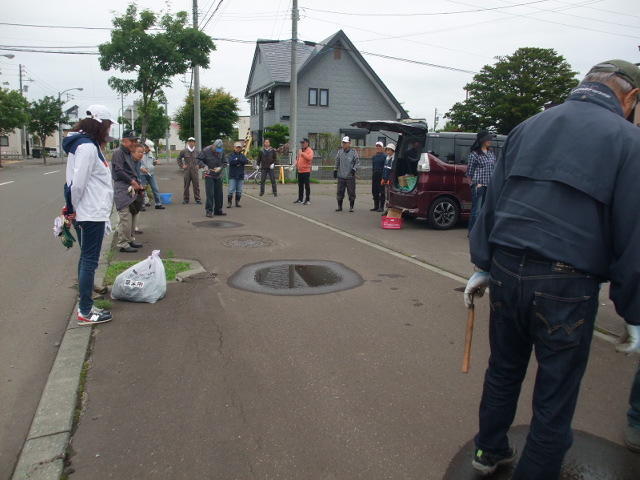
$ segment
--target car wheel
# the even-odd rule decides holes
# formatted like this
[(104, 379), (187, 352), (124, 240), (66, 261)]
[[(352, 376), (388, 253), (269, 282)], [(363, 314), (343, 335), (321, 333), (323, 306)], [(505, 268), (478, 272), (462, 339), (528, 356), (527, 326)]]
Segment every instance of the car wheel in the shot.
[(443, 230), (451, 228), (457, 224), (459, 217), (459, 208), (456, 202), (452, 198), (444, 197), (434, 201), (431, 206), (429, 212), (429, 222), (434, 229)]

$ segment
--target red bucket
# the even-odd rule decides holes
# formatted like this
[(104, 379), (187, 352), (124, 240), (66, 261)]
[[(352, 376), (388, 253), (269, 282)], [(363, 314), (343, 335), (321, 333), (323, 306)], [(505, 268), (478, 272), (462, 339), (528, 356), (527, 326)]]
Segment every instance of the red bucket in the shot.
[(401, 218), (397, 218), (385, 216), (381, 217), (381, 227), (384, 229), (401, 229), (403, 224), (403, 219)]

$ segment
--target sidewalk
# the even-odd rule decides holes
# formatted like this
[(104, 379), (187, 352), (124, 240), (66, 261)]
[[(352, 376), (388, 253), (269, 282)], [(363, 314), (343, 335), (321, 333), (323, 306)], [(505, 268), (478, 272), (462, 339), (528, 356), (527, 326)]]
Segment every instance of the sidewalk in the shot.
[[(114, 322), (98, 327), (87, 383), (87, 404), (73, 441), (72, 479), (196, 479), (300, 478), (311, 479), (441, 479), (458, 450), (475, 434), (482, 379), (487, 360), (487, 301), (478, 304), (471, 373), (459, 374), (466, 316), (460, 293), (454, 291), (461, 283), (244, 196), (242, 209), (232, 208), (223, 219), (243, 224), (236, 228), (204, 228), (192, 223), (206, 220), (203, 206), (180, 204), (181, 178), (173, 166), (161, 166), (158, 172), (162, 192), (174, 192), (174, 203), (163, 211), (149, 210), (141, 215), (143, 250), (135, 255), (118, 253), (117, 259), (141, 259), (153, 249), (172, 250), (176, 257), (197, 259), (215, 278), (194, 279), (169, 286), (166, 298), (154, 305), (113, 302)], [(275, 296), (245, 292), (228, 286), (227, 279), (244, 264), (273, 259), (323, 259), (342, 263), (362, 275), (365, 284), (351, 290), (316, 296)], [(632, 359), (615, 353), (610, 344), (595, 338), (574, 427), (621, 444), (629, 384), (636, 365)], [(222, 242), (238, 235), (257, 235), (274, 241), (264, 248), (229, 248)], [(516, 424), (529, 423), (532, 379), (525, 384)], [(357, 202), (357, 212), (350, 214), (357, 224), (368, 214), (369, 197)], [(295, 186), (281, 186), (277, 204), (288, 208)], [(312, 207), (322, 204), (317, 184)]]

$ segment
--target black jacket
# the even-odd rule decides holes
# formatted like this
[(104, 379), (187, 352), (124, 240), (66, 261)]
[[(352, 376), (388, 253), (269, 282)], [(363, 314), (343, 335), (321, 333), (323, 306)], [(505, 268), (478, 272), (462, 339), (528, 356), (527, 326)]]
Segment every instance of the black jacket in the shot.
[(257, 165), (262, 169), (270, 169), (271, 165), (275, 165), (277, 160), (277, 154), (275, 149), (272, 148), (268, 149), (263, 149), (259, 152), (257, 160)]
[[(210, 145), (201, 151), (198, 156), (198, 165), (202, 167), (209, 167), (209, 172), (204, 175), (213, 178), (221, 178), (225, 167), (228, 165), (223, 152), (217, 153)], [(218, 167), (222, 168), (221, 172), (216, 173), (212, 170)]]
[(506, 142), (502, 159), (498, 161), (481, 213), (470, 235), (471, 258), (473, 263), (486, 271), (490, 268), (493, 249), (498, 246), (529, 250), (551, 260), (567, 263), (580, 270), (611, 281), (610, 295), (618, 312), (630, 324), (640, 324), (640, 218), (638, 211), (640, 200), (640, 132), (636, 126), (625, 120), (618, 99), (607, 86), (596, 82), (577, 87), (564, 104), (554, 107), (527, 120), (513, 130)]
[(229, 178), (238, 179), (244, 179), (244, 166), (248, 163), (248, 159), (244, 154), (240, 153), (233, 152), (228, 158), (229, 168)]
[(374, 172), (376, 172), (380, 173), (383, 171), (385, 163), (386, 158), (386, 154), (381, 152), (382, 153), (376, 153), (372, 158), (372, 168)]

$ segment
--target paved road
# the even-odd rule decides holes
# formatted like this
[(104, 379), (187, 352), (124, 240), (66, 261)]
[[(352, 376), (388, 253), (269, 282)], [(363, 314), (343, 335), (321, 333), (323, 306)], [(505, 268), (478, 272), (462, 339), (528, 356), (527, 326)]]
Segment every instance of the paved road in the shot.
[(60, 211), (62, 186), (64, 182), (64, 165), (47, 166), (14, 164), (0, 170), (0, 250), (2, 257), (0, 264), (0, 304), (1, 308), (0, 339), (0, 479), (8, 478), (24, 441), (57, 350), (56, 343), (59, 342), (75, 300), (75, 273), (78, 252), (77, 247), (67, 252), (52, 234), (53, 217)]
[[(137, 256), (118, 255), (120, 259), (142, 258), (153, 249), (172, 250), (177, 257), (195, 258), (218, 277), (170, 285), (167, 297), (154, 305), (114, 302), (115, 321), (98, 328), (87, 387), (88, 401), (73, 441), (72, 479), (145, 478), (172, 479), (212, 478), (221, 479), (441, 479), (451, 459), (475, 432), (483, 372), (488, 358), (486, 300), (479, 304), (471, 374), (459, 374), (466, 313), (455, 280), (251, 198), (246, 198), (242, 209), (231, 209), (226, 220), (240, 222), (241, 227), (225, 229), (199, 227), (194, 223), (205, 220), (202, 206), (173, 204), (165, 211), (149, 211), (142, 216), (144, 250)], [(365, 281), (359, 288), (325, 295), (300, 297), (264, 295), (237, 290), (226, 282), (242, 265), (273, 259), (322, 259), (340, 262), (358, 272)], [(574, 426), (621, 445), (629, 382), (636, 365), (634, 360), (615, 353), (610, 343), (595, 339)], [(274, 241), (266, 248), (228, 248), (223, 241), (239, 235), (258, 235)], [(161, 191), (180, 192), (180, 178), (173, 168), (159, 167)], [(529, 423), (532, 379), (526, 381), (516, 423)], [(362, 199), (355, 214), (342, 214), (356, 224), (378, 221), (367, 209), (368, 198)], [(326, 215), (332, 193), (326, 188), (326, 207), (317, 195), (305, 215)], [(459, 251), (465, 241), (463, 231), (452, 231), (449, 244)], [(289, 207), (294, 186), (285, 186), (277, 203)], [(426, 249), (440, 232), (422, 231)]]

